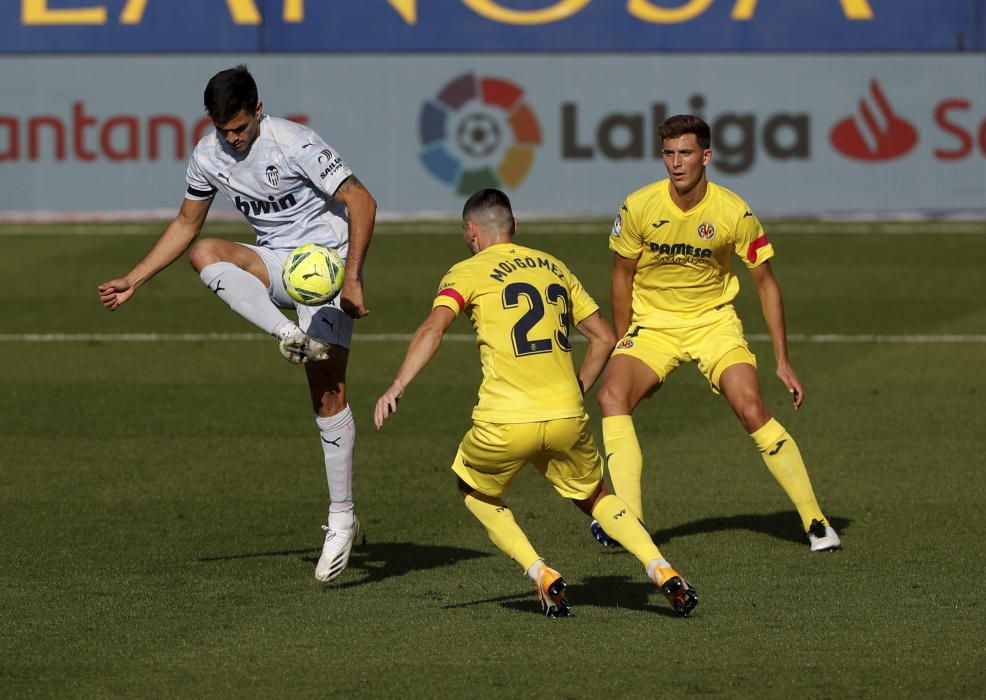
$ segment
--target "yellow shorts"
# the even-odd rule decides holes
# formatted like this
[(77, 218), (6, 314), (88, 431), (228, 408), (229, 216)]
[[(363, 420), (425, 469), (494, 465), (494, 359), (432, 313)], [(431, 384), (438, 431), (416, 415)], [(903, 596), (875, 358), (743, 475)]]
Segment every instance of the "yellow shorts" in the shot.
[(719, 380), (724, 370), (735, 364), (746, 363), (756, 366), (756, 358), (749, 349), (743, 333), (742, 325), (732, 306), (728, 304), (703, 314), (695, 319), (679, 320), (673, 328), (634, 325), (617, 344), (612, 356), (627, 355), (640, 359), (658, 375), (662, 384), (681, 362), (697, 361), (699, 370), (707, 379), (714, 393), (719, 393)]
[(588, 426), (588, 415), (583, 416), (530, 423), (501, 424), (476, 421), (462, 440), (451, 468), (463, 481), (478, 492), (493, 497), (499, 497), (507, 491), (511, 479), (528, 463), (532, 464), (553, 486), (560, 496), (583, 501), (593, 495), (603, 476), (603, 464)]

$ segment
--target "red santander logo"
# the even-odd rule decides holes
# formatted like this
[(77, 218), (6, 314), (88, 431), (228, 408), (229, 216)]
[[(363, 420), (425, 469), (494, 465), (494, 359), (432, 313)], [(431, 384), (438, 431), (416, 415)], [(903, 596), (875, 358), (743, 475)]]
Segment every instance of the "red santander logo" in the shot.
[(853, 159), (865, 161), (883, 161), (895, 159), (907, 154), (915, 147), (919, 139), (918, 132), (912, 124), (895, 113), (879, 83), (875, 79), (870, 81), (870, 95), (873, 103), (873, 107), (864, 99), (859, 100), (859, 113), (839, 121), (832, 129), (830, 137), (833, 146), (842, 154)]

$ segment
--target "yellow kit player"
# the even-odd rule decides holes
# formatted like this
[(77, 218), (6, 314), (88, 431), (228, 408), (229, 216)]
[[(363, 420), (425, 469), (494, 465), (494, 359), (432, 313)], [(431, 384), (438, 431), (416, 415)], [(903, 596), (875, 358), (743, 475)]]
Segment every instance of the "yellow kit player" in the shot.
[[(762, 398), (754, 355), (750, 352), (732, 303), (740, 286), (730, 266), (734, 254), (742, 260), (756, 283), (777, 364), (776, 375), (791, 393), (795, 410), (804, 400), (804, 390), (788, 359), (782, 297), (768, 260), (775, 254), (757, 217), (737, 194), (707, 181), (706, 168), (712, 156), (710, 130), (705, 122), (689, 114), (670, 117), (660, 127), (663, 158), (669, 177), (629, 194), (615, 220), (608, 246), (615, 252), (611, 281), (612, 309), (618, 341), (597, 399), (602, 409), (604, 442), (615, 491), (639, 518), (643, 517), (641, 491), (642, 457), (631, 415), (641, 400), (655, 392), (681, 362), (695, 361), (714, 392), (723, 395), (755, 443), (769, 469), (798, 510), (812, 551), (836, 550), (842, 544), (816, 501), (802, 457), (792, 437), (770, 414)], [(594, 522), (591, 531), (602, 544), (615, 544)]]
[[(501, 499), (514, 476), (528, 463), (540, 472), (558, 492), (596, 520), (608, 535), (617, 539), (646, 566), (648, 574), (678, 613), (687, 617), (698, 601), (694, 590), (665, 560), (646, 531), (619, 498), (606, 492), (602, 481), (603, 465), (588, 426), (582, 396), (600, 374), (616, 341), (613, 332), (575, 276), (554, 256), (513, 243), (516, 226), (508, 197), (499, 190), (485, 189), (471, 196), (463, 208), (463, 237), (473, 256), (453, 266), (441, 282), (431, 313), (415, 333), (392, 386), (377, 400), (374, 419), (378, 429), (397, 408), (398, 400), (437, 351), (445, 332), (459, 313), (466, 311), (477, 333), (484, 378), (473, 414), (473, 426), (462, 440), (452, 465), (467, 509), (482, 523), (494, 544), (528, 572), (548, 617), (569, 614), (565, 580), (541, 559)], [(578, 375), (574, 370), (568, 332), (573, 324), (590, 343)]]

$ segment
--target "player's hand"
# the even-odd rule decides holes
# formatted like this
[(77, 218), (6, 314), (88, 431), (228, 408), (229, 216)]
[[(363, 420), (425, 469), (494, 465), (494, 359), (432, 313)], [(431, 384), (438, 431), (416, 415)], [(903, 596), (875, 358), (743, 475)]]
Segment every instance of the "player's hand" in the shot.
[(347, 277), (343, 285), (341, 293), (340, 307), (346, 314), (352, 318), (357, 319), (363, 318), (369, 314), (369, 310), (365, 308), (362, 285), (358, 278), (354, 279)]
[(100, 300), (104, 307), (111, 311), (116, 310), (119, 306), (127, 301), (135, 293), (135, 287), (125, 278), (120, 278), (108, 281), (98, 286)]
[(374, 422), (378, 430), (383, 427), (384, 422), (388, 416), (396, 412), (399, 400), (403, 393), (403, 389), (395, 382), (378, 400), (375, 407), (374, 416)]
[(794, 409), (799, 410), (804, 400), (804, 393), (803, 386), (792, 368), (788, 365), (779, 365), (776, 372), (777, 376), (787, 388), (791, 395)]

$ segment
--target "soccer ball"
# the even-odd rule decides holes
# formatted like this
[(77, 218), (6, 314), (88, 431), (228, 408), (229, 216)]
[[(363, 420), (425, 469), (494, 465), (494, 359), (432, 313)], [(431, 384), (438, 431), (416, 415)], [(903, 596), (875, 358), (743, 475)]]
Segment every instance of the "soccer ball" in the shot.
[(342, 288), (345, 275), (344, 262), (336, 251), (317, 244), (306, 244), (292, 250), (286, 259), (282, 271), (282, 278), (287, 292), (292, 299), (304, 305), (315, 306), (326, 304), (336, 297)]

